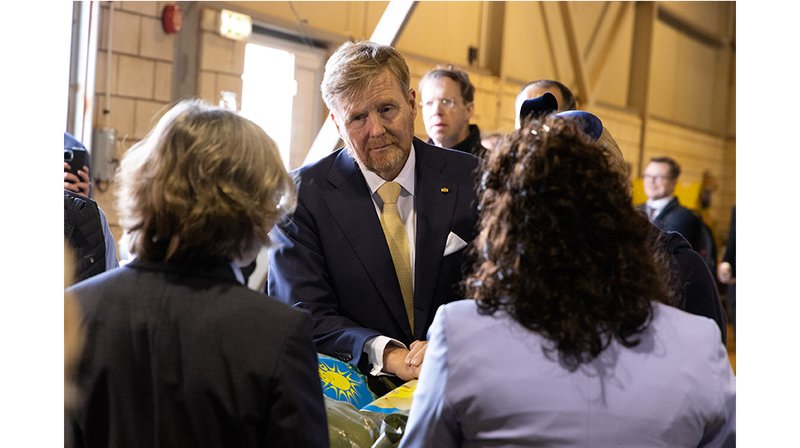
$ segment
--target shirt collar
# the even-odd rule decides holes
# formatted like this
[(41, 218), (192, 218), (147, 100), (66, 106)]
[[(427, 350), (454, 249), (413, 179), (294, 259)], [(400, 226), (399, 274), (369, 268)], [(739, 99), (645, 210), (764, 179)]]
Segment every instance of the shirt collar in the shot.
[(646, 205), (651, 208), (658, 210), (663, 209), (675, 196), (668, 196), (668, 197), (652, 200), (648, 199), (646, 202)]
[[(402, 188), (413, 196), (414, 195), (415, 165), (415, 150), (413, 142), (408, 157), (403, 168), (393, 181), (398, 182)], [(370, 190), (371, 195), (374, 195), (376, 192), (386, 181), (376, 173), (369, 170), (356, 158), (358, 164), (361, 171), (364, 176)]]

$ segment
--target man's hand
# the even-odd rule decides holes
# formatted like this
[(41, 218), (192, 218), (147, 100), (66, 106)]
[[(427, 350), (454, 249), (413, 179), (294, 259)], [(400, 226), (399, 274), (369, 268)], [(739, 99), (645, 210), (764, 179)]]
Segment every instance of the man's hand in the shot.
[(88, 197), (90, 189), (89, 184), (90, 180), (89, 173), (89, 167), (84, 165), (82, 170), (78, 170), (78, 174), (77, 176), (69, 171), (71, 166), (66, 162), (64, 162), (64, 189), (66, 189), (83, 195)]
[(407, 381), (418, 378), (427, 345), (427, 341), (414, 341), (410, 346), (410, 350), (401, 347), (393, 346), (387, 346), (384, 350), (384, 358), (383, 362), (385, 371), (395, 375), (403, 381)]
[(723, 262), (718, 265), (717, 270), (717, 275), (719, 280), (724, 284), (730, 285), (735, 284), (736, 280), (732, 273), (732, 266), (727, 262)]

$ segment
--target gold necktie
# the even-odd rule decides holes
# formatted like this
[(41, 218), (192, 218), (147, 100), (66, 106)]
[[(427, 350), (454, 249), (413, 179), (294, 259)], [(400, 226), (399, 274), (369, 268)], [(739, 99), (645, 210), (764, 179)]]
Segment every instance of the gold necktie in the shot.
[(412, 333), (414, 329), (413, 290), (408, 240), (405, 227), (400, 218), (397, 206), (397, 201), (402, 187), (396, 182), (385, 182), (377, 191), (383, 202), (381, 217), (381, 223), (390, 251), (399, 283)]

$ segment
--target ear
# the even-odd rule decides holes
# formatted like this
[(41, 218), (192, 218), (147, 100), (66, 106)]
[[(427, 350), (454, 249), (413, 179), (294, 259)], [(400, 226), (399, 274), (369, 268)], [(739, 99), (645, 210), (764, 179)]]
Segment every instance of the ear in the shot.
[(415, 119), (417, 114), (416, 99), (416, 93), (414, 89), (413, 88), (409, 88), (408, 100), (412, 111), (412, 119)]
[(467, 118), (468, 122), (473, 116), (474, 112), (474, 101), (465, 105), (465, 106), (467, 113)]

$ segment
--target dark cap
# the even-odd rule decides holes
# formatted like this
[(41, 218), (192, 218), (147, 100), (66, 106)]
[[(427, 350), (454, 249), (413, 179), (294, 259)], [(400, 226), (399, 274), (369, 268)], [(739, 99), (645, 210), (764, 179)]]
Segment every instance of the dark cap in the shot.
[(547, 91), (541, 96), (525, 100), (520, 107), (520, 123), (523, 123), (526, 119), (535, 118), (540, 118), (545, 115), (554, 112), (558, 109), (558, 105), (556, 97)]
[(585, 111), (575, 110), (568, 111), (564, 111), (555, 115), (558, 116), (577, 121), (582, 129), (593, 141), (597, 141), (603, 133), (603, 125), (601, 120), (595, 115)]

